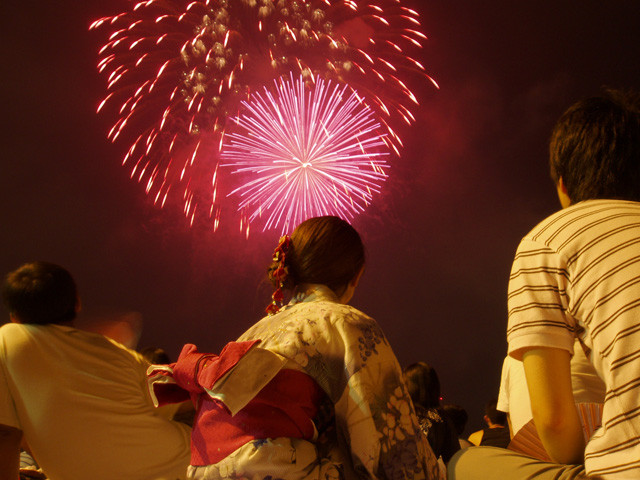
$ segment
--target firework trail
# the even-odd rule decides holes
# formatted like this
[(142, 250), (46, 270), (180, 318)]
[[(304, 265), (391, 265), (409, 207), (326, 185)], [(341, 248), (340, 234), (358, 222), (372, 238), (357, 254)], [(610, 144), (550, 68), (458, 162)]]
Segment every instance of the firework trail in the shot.
[[(198, 213), (210, 217), (214, 230), (218, 227), (221, 211), (221, 188), (226, 188), (226, 173), (219, 163), (228, 120), (236, 117), (243, 103), (251, 99), (254, 88), (289, 74), (302, 75), (310, 85), (321, 77), (348, 86), (373, 113), (385, 134), (378, 137), (398, 155), (402, 142), (395, 129), (399, 123), (411, 124), (414, 120), (412, 110), (419, 103), (407, 85), (407, 73), (416, 72), (428, 78), (423, 67), (414, 57), (424, 39), (417, 12), (402, 5), (401, 0), (212, 0), (187, 2), (176, 0), (148, 0), (136, 4), (128, 11), (94, 21), (90, 29), (109, 29), (109, 36), (99, 53), (98, 69), (107, 79), (107, 94), (97, 111), (106, 110), (117, 118), (107, 137), (112, 141), (124, 141), (130, 144), (122, 163), (131, 169), (131, 177), (142, 184), (155, 203), (163, 206), (169, 196), (181, 198), (185, 215), (192, 224)], [(241, 216), (241, 228), (248, 228), (247, 218)]]
[(387, 146), (371, 109), (362, 104), (359, 98), (345, 86), (341, 87), (319, 79), (311, 90), (300, 76), (297, 81), (281, 79), (275, 83), (275, 93), (265, 88), (262, 93), (254, 93), (251, 102), (243, 102), (243, 112), (235, 121), (237, 128), (230, 127), (221, 156), (224, 166), (232, 166), (234, 173), (249, 173), (247, 180), (231, 193), (240, 195), (239, 209), (247, 211), (249, 222), (265, 216), (264, 229), (280, 228), (283, 233), (291, 229), (309, 217), (323, 215), (352, 216), (363, 211), (385, 178)]

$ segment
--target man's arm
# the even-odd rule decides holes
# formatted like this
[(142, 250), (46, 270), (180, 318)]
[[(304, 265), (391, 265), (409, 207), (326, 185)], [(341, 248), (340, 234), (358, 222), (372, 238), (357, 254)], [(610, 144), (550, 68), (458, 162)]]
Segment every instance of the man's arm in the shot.
[(571, 386), (570, 365), (570, 353), (564, 349), (540, 347), (528, 349), (523, 356), (523, 360), (535, 425), (541, 440), (547, 452), (553, 461), (565, 464), (581, 464), (584, 460), (584, 438), (582, 428), (575, 405)]
[(0, 480), (17, 480), (19, 477), (19, 463), (20, 445), (22, 437), (22, 431), (13, 427), (0, 424)]

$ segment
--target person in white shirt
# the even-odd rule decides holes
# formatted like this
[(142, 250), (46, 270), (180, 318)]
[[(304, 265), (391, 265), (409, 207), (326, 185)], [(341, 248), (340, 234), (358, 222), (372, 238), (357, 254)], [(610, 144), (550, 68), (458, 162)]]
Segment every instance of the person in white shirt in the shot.
[[(523, 363), (507, 354), (503, 363), (497, 409), (508, 414), (509, 426), (513, 437), (526, 424), (533, 418)], [(571, 377), (574, 399), (576, 403), (588, 403), (603, 404), (605, 395), (605, 386), (586, 356), (578, 339), (574, 346), (574, 354), (571, 359)]]
[(44, 262), (32, 262), (24, 265), (7, 275), (2, 291), (4, 302), (10, 313), (11, 322), (0, 327), (0, 479), (17, 480), (21, 438), (25, 441), (32, 455), (50, 480), (88, 479), (97, 480), (176, 480), (185, 478), (190, 454), (190, 428), (183, 424), (171, 421), (154, 407), (148, 390), (146, 372), (149, 365), (139, 354), (102, 335), (76, 329), (73, 325), (79, 305), (75, 283), (69, 272), (60, 266)]

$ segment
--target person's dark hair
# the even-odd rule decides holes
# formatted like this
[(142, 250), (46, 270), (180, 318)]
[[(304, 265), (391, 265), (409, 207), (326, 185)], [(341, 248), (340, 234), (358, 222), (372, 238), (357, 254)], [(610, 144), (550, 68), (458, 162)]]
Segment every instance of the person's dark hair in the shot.
[(494, 398), (487, 403), (485, 409), (485, 414), (490, 420), (493, 424), (497, 424), (503, 426), (507, 426), (507, 414), (497, 409), (497, 399)]
[(440, 395), (441, 395), (439, 378), (435, 370), (430, 365), (425, 362), (417, 362), (406, 367), (403, 372), (406, 385), (414, 405), (418, 405), (426, 409), (437, 408), (440, 404)]
[[(363, 243), (358, 233), (349, 223), (335, 216), (323, 216), (311, 218), (301, 223), (294, 231), (286, 254), (285, 267), (286, 275), (281, 279), (284, 289), (292, 290), (298, 285), (306, 283), (321, 284), (326, 285), (338, 295), (342, 294), (349, 283), (358, 273), (365, 264), (365, 252)], [(268, 276), (274, 286), (278, 287), (278, 281), (273, 275), (280, 265), (279, 261), (273, 261), (268, 270)]]
[(573, 105), (561, 116), (552, 133), (550, 144), (550, 171), (553, 180), (556, 184), (561, 176), (572, 204), (589, 199), (619, 199), (640, 201), (640, 94), (613, 90), (605, 90), (603, 95), (582, 100)]
[(78, 299), (76, 285), (70, 273), (62, 267), (51, 263), (39, 261), (25, 264), (8, 274), (5, 278), (2, 290), (3, 301), (8, 310), (22, 323), (33, 324), (51, 324), (67, 322), (75, 318)]
[(169, 356), (164, 349), (159, 347), (149, 346), (138, 351), (149, 363), (154, 364), (168, 364), (172, 363)]
[(464, 408), (458, 405), (449, 404), (445, 404), (442, 408), (444, 413), (450, 418), (455, 428), (458, 436), (462, 435), (466, 426), (468, 419), (468, 414)]

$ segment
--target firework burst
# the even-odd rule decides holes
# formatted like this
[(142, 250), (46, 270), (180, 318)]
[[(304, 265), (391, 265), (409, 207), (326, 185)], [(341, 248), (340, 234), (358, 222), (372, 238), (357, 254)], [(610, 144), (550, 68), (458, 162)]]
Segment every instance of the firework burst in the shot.
[(378, 138), (398, 155), (402, 142), (395, 130), (399, 123), (411, 124), (414, 118), (411, 112), (418, 102), (406, 83), (407, 74), (413, 71), (425, 76), (424, 68), (414, 57), (424, 38), (417, 13), (396, 0), (206, 0), (187, 2), (179, 0), (148, 0), (136, 4), (128, 11), (98, 20), (91, 25), (92, 29), (109, 28), (109, 37), (100, 51), (99, 70), (107, 79), (107, 94), (97, 110), (108, 110), (117, 118), (107, 137), (112, 141), (127, 141), (130, 145), (122, 163), (130, 167), (132, 178), (141, 183), (157, 204), (163, 206), (168, 197), (179, 197), (182, 201), (185, 215), (192, 224), (197, 213), (206, 213), (216, 229), (220, 218), (220, 188), (226, 189), (226, 178), (219, 161), (228, 120), (237, 116), (241, 103), (250, 100), (254, 89), (284, 75), (303, 75), (307, 84), (321, 77), (349, 86), (372, 112), (386, 134)]
[(264, 229), (278, 228), (284, 233), (309, 217), (321, 215), (334, 215), (350, 217), (363, 211), (386, 177), (385, 171), (388, 146), (372, 111), (346, 86), (333, 85), (320, 79), (309, 89), (301, 76), (297, 81), (284, 79), (275, 82), (273, 92), (265, 88), (262, 93), (254, 93), (251, 102), (243, 102), (243, 113), (235, 119), (236, 128), (230, 127), (221, 156), (224, 166), (232, 166), (234, 172), (247, 178), (230, 195), (240, 195), (239, 209), (247, 212), (249, 222), (264, 217)]

